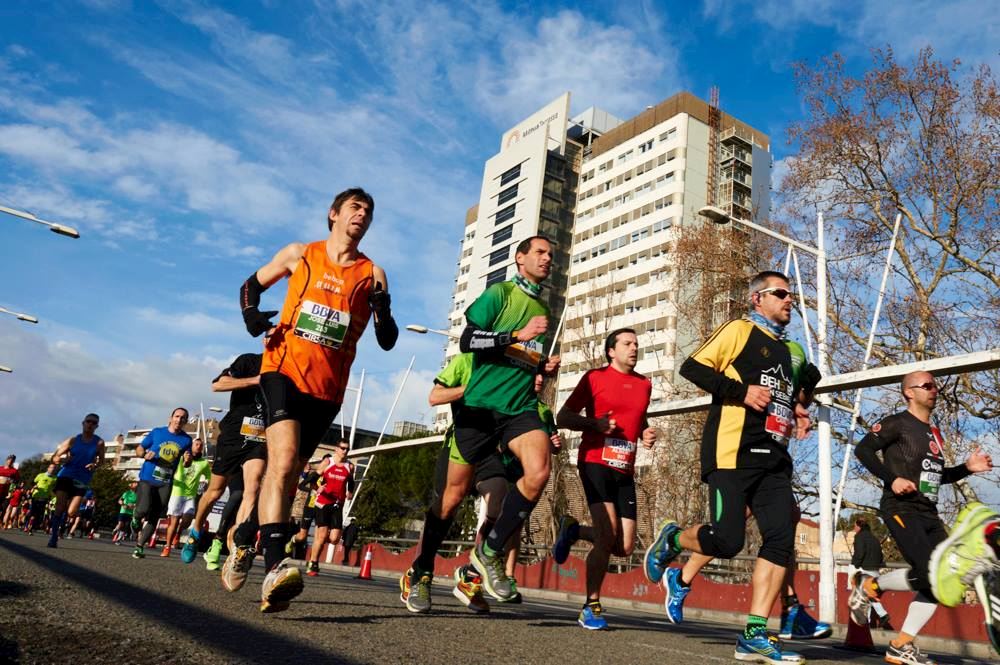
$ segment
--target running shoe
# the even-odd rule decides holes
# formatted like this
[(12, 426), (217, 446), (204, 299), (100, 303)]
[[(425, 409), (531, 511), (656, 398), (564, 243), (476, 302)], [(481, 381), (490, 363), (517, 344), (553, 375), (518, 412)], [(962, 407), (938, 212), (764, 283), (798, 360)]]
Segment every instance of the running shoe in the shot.
[(262, 587), (260, 611), (264, 613), (274, 613), (283, 611), (288, 609), (291, 600), (300, 594), (304, 587), (300, 570), (290, 558), (285, 558), (267, 574), (263, 582)]
[(768, 634), (762, 630), (749, 639), (741, 634), (738, 638), (737, 645), (733, 656), (737, 660), (769, 664), (788, 663), (806, 663), (805, 659), (798, 653), (785, 651), (779, 638)]
[(203, 554), (203, 558), (206, 563), (206, 570), (213, 571), (219, 570), (219, 561), (221, 556), (222, 544), (221, 540), (215, 539), (210, 546), (207, 551)]
[(472, 611), (478, 614), (488, 613), (491, 609), (483, 597), (481, 579), (477, 574), (468, 574), (466, 566), (455, 568), (454, 575), (455, 586), (453, 590), (453, 595)]
[(413, 613), (428, 613), (431, 608), (431, 586), (433, 576), (429, 573), (422, 572), (418, 574), (414, 569), (408, 582), (409, 589), (406, 600), (406, 606), (409, 611)]
[(410, 592), (410, 578), (413, 573), (413, 568), (408, 568), (399, 579), (400, 595), (400, 599), (405, 605), (407, 601)]
[[(873, 597), (866, 587), (869, 582), (875, 579), (871, 576), (858, 573), (855, 576), (855, 584), (848, 598), (848, 605), (850, 614), (850, 618), (856, 625), (861, 626), (867, 625), (871, 605), (871, 601)], [(878, 597), (877, 591), (874, 597)]]
[(145, 557), (144, 550), (144, 546), (137, 546), (133, 551), (132, 558), (137, 559), (142, 559)]
[(578, 617), (578, 624), (583, 627), (589, 630), (604, 630), (608, 628), (607, 622), (602, 615), (602, 605), (598, 602), (590, 603), (583, 606)]
[(165, 545), (162, 549), (160, 554), (160, 558), (161, 557), (165, 558), (170, 556), (171, 550), (171, 546), (169, 545)]
[(832, 628), (828, 623), (819, 621), (810, 616), (802, 604), (796, 604), (782, 612), (781, 628), (778, 635), (781, 640), (796, 639), (802, 640), (809, 639), (819, 639), (829, 637), (832, 633)]
[(319, 565), (317, 561), (307, 562), (307, 567), (306, 574), (309, 576), (314, 577), (319, 575)]
[(683, 607), (686, 596), (690, 593), (691, 587), (682, 585), (682, 570), (679, 568), (669, 568), (665, 576), (662, 581), (666, 594), (664, 603), (667, 617), (672, 624), (678, 624), (683, 622)]
[(228, 591), (233, 592), (238, 591), (245, 583), (257, 552), (251, 547), (234, 547), (222, 566), (221, 579), (222, 586)]
[(552, 554), (553, 558), (557, 564), (562, 565), (568, 558), (571, 548), (579, 538), (580, 525), (576, 519), (569, 515), (565, 515), (560, 519), (559, 526), (559, 533), (552, 550)]
[(959, 514), (948, 538), (937, 546), (931, 556), (929, 571), (933, 594), (943, 606), (954, 607), (961, 603), (967, 589), (971, 587), (979, 575), (998, 567), (996, 554), (987, 542), (985, 535), (986, 525), (1000, 518), (996, 513), (980, 503), (970, 503)]
[(672, 520), (666, 520), (662, 524), (656, 537), (647, 550), (644, 557), (644, 571), (648, 580), (654, 584), (658, 584), (662, 578), (667, 566), (680, 552), (672, 546), (674, 535), (680, 531), (680, 527)]
[(935, 665), (936, 662), (921, 652), (919, 648), (912, 641), (901, 646), (897, 647), (890, 642), (885, 654), (884, 660), (889, 663), (900, 665)]
[(480, 575), (482, 579), (483, 586), (488, 593), (499, 601), (505, 601), (510, 599), (512, 595), (512, 590), (504, 569), (504, 563), (499, 555), (487, 556), (482, 548), (485, 544), (481, 543), (474, 548), (470, 555), (470, 563)]
[(524, 601), (518, 589), (516, 581), (513, 576), (507, 576), (509, 581), (512, 594), (509, 598), (498, 601), (507, 604), (520, 604)]
[(192, 563), (196, 556), (200, 537), (199, 532), (192, 528), (189, 532), (182, 549), (180, 557), (183, 563), (188, 564)]
[(1000, 574), (996, 571), (991, 571), (976, 578), (975, 589), (985, 616), (984, 621), (986, 631), (994, 650), (1000, 653)]

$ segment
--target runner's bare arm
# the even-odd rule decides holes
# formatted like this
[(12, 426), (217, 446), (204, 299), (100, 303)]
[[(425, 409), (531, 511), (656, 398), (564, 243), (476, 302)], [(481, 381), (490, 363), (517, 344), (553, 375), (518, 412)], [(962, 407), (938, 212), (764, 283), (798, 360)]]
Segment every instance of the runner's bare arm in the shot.
[(305, 245), (301, 243), (292, 243), (281, 250), (266, 264), (252, 274), (242, 285), (240, 291), (240, 304), (246, 328), (252, 336), (257, 337), (273, 327), (270, 319), (279, 312), (273, 311), (260, 312), (259, 307), (261, 294), (280, 279), (292, 273), (305, 251)]
[(428, 400), (430, 406), (435, 406), (452, 403), (462, 398), (464, 395), (465, 386), (447, 387), (440, 384), (435, 384), (430, 393)]
[(65, 454), (69, 452), (72, 443), (73, 437), (69, 437), (59, 444), (52, 457), (53, 462), (61, 465), (61, 457)]
[(220, 375), (212, 384), (212, 388), (213, 392), (227, 392), (252, 387), (259, 385), (260, 375), (248, 378), (237, 378), (227, 375)]
[(96, 448), (95, 457), (91, 464), (86, 465), (86, 468), (92, 470), (99, 466), (101, 462), (104, 458), (105, 452), (105, 443), (103, 439), (99, 439), (98, 443)]
[(398, 327), (392, 316), (391, 309), (391, 300), (388, 289), (388, 281), (385, 271), (377, 265), (373, 265), (373, 274), (374, 284), (369, 296), (369, 305), (373, 315), (376, 338), (380, 347), (387, 351), (393, 348), (398, 338)]

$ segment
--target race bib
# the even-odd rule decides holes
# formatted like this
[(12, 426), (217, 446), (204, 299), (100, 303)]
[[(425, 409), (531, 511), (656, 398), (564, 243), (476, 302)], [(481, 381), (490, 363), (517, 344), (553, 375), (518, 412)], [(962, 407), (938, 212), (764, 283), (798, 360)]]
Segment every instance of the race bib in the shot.
[(634, 464), (636, 452), (636, 444), (627, 440), (610, 437), (606, 437), (602, 451), (602, 461), (609, 466), (620, 469), (630, 469)]
[(536, 341), (530, 341), (526, 342), (519, 342), (506, 347), (504, 354), (514, 365), (534, 370), (537, 367), (542, 357), (542, 345)]
[(240, 429), (240, 435), (244, 437), (246, 442), (259, 443), (265, 442), (265, 425), (262, 419), (248, 416), (243, 418)]
[(765, 423), (765, 431), (773, 436), (772, 438), (782, 444), (787, 444), (791, 434), (794, 418), (794, 412), (787, 406), (771, 401), (768, 405)]
[(153, 470), (152, 476), (153, 480), (164, 484), (172, 481), (173, 471), (169, 468), (156, 465)]
[(333, 349), (339, 348), (347, 334), (350, 322), (350, 314), (307, 300), (302, 303), (295, 325), (294, 334), (308, 341)]
[(929, 499), (936, 503), (941, 482), (941, 474), (933, 471), (923, 471), (920, 476), (918, 486), (920, 492)]

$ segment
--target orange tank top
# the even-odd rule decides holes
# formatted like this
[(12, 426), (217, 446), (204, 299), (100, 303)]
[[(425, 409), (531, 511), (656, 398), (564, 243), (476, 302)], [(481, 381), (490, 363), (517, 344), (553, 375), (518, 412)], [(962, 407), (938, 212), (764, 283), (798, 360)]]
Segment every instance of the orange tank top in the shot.
[(374, 283), (373, 262), (361, 253), (352, 266), (337, 266), (328, 257), (325, 240), (309, 244), (288, 282), (288, 289), (278, 325), (263, 354), (261, 373), (276, 371), (290, 378), (301, 392), (331, 402), (342, 403), (357, 344), (371, 316), (368, 297)]

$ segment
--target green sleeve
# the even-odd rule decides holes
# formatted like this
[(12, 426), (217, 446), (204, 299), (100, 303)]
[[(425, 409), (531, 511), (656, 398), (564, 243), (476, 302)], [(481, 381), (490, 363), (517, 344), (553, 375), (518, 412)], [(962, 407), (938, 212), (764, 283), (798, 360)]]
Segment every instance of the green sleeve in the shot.
[(465, 315), (468, 322), (484, 330), (492, 330), (492, 326), (502, 310), (507, 297), (507, 282), (501, 282), (490, 286), (466, 309)]
[(544, 402), (538, 401), (538, 413), (542, 421), (546, 428), (546, 433), (551, 436), (557, 432), (557, 428), (554, 415), (551, 409)]
[(463, 353), (454, 357), (443, 370), (439, 373), (435, 379), (435, 383), (439, 384), (447, 388), (453, 388), (466, 385), (471, 377), (472, 369), (472, 353)]
[(785, 343), (791, 355), (793, 394), (797, 395), (799, 390), (800, 383), (801, 371), (806, 363), (806, 355), (801, 345), (795, 341), (786, 340)]

